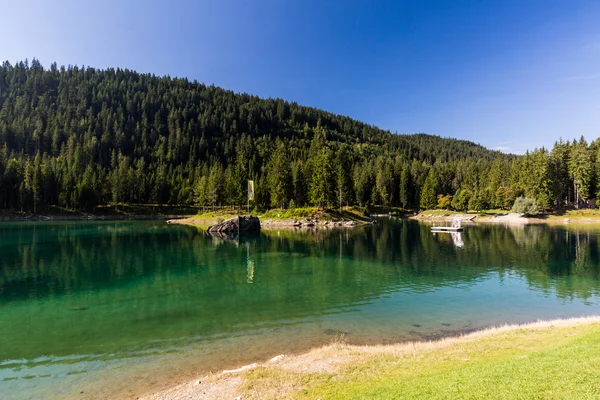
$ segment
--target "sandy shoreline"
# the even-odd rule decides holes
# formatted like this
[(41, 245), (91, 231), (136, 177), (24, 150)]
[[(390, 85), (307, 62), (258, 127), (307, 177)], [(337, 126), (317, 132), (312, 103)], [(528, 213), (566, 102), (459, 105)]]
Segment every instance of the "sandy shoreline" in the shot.
[[(262, 367), (275, 367), (291, 371), (307, 373), (335, 373), (339, 368), (352, 362), (353, 358), (375, 354), (395, 356), (408, 353), (417, 354), (435, 349), (448, 348), (513, 331), (536, 331), (550, 329), (574, 327), (600, 323), (600, 316), (590, 316), (578, 318), (543, 321), (519, 325), (505, 325), (486, 329), (467, 334), (434, 341), (424, 341), (404, 343), (392, 345), (356, 346), (348, 345), (340, 342), (311, 350), (303, 354), (287, 356), (282, 354), (264, 362), (257, 362), (205, 376), (200, 376), (196, 379), (150, 395), (139, 397), (145, 400), (159, 400), (184, 399), (188, 400), (229, 399), (242, 399), (246, 373)], [(272, 397), (274, 393), (264, 393), (265, 397)]]
[(594, 225), (600, 225), (600, 218), (595, 218), (583, 216), (577, 216), (573, 217), (569, 216), (553, 215), (543, 215), (536, 217), (526, 217), (520, 214), (511, 213), (492, 215), (466, 214), (458, 214), (440, 215), (424, 213), (409, 217), (409, 219), (424, 222), (450, 222), (457, 218), (468, 223), (494, 223), (516, 225), (524, 225), (528, 224), (535, 225), (567, 225), (571, 224)]

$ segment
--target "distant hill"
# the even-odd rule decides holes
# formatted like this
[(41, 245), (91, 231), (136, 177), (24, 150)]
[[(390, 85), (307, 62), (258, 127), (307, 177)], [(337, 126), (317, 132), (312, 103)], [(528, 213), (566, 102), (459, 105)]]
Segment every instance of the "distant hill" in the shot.
[[(124, 69), (105, 69), (51, 66), (45, 70), (35, 58), (31, 63), (20, 62), (13, 66), (5, 61), (0, 70), (0, 207), (34, 209), (39, 205), (60, 205), (72, 208), (87, 208), (111, 202), (229, 204), (245, 203), (245, 182), (249, 177), (257, 182), (256, 207), (286, 206), (293, 200), (295, 205), (311, 203), (321, 205), (374, 203), (419, 207), (422, 187), (431, 167), (439, 176), (434, 193), (453, 193), (465, 183), (473, 190), (480, 190), (479, 179), (493, 161), (511, 162), (519, 158), (490, 150), (471, 142), (423, 134), (398, 135), (346, 117), (279, 99), (264, 99), (178, 78), (160, 77)], [(476, 179), (462, 178), (456, 169), (475, 164)]]

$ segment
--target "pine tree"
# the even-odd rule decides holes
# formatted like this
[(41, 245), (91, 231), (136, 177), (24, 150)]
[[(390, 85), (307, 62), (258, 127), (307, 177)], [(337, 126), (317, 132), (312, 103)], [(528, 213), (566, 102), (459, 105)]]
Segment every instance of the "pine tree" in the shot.
[(351, 174), (351, 166), (348, 152), (345, 146), (339, 149), (337, 153), (335, 163), (336, 185), (336, 190), (338, 205), (341, 213), (344, 202), (347, 203), (352, 199), (352, 187), (351, 183), (352, 179)]
[(272, 156), (267, 166), (268, 173), (267, 177), (271, 200), (271, 204), (273, 207), (286, 208), (291, 196), (292, 183), (289, 156), (286, 146), (280, 141), (278, 141)]
[(293, 188), (293, 195), (292, 197), (296, 206), (302, 206), (306, 205), (308, 190), (305, 169), (304, 165), (302, 161), (298, 161), (293, 164), (292, 170)]
[(210, 173), (208, 179), (208, 195), (214, 212), (216, 206), (220, 203), (222, 196), (224, 188), (223, 176), (223, 172), (222, 168), (220, 164), (215, 164), (210, 168)]
[(551, 179), (550, 184), (550, 189), (552, 193), (554, 206), (556, 207), (560, 207), (566, 203), (570, 184), (569, 179), (569, 171), (568, 167), (569, 155), (569, 149), (562, 140), (562, 139), (555, 143), (550, 155), (548, 168), (549, 170), (549, 175)]
[(328, 147), (323, 147), (316, 156), (314, 160), (313, 168), (310, 186), (310, 192), (311, 202), (319, 208), (323, 208), (329, 205), (334, 197), (334, 185), (332, 184), (333, 174), (331, 163), (331, 152)]
[(383, 205), (388, 206), (392, 204), (393, 184), (393, 178), (392, 171), (390, 165), (386, 162), (382, 160), (378, 160), (376, 167), (377, 172), (376, 177), (376, 188), (377, 194), (379, 199)]
[(201, 206), (204, 212), (206, 206), (209, 204), (209, 194), (208, 187), (209, 189), (208, 180), (206, 176), (202, 176), (197, 181), (194, 187), (194, 200), (195, 204)]
[(587, 144), (582, 137), (581, 140), (578, 144), (575, 140), (571, 148), (570, 157), (568, 165), (569, 175), (573, 182), (574, 198), (576, 208), (579, 208), (581, 200), (586, 200), (589, 196), (589, 192), (592, 175), (592, 161), (591, 156), (587, 148)]
[(399, 190), (399, 199), (401, 206), (405, 209), (409, 207), (409, 198), (410, 176), (410, 171), (407, 165), (404, 165), (402, 169), (400, 177)]
[(437, 182), (433, 168), (431, 168), (421, 191), (420, 208), (424, 210), (434, 209), (437, 203), (437, 199), (436, 192)]

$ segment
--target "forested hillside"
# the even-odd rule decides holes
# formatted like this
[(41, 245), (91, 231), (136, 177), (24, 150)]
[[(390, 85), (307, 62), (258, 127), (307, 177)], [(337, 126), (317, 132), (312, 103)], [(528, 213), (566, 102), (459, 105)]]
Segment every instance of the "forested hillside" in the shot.
[(570, 142), (558, 142), (551, 151), (540, 149), (521, 157), (501, 154), (470, 142), (427, 135), (397, 135), (348, 118), (277, 99), (263, 99), (181, 79), (142, 74), (127, 70), (51, 66), (45, 70), (36, 59), (14, 65), (5, 62), (0, 69), (0, 208), (37, 212), (52, 205), (89, 210), (99, 204), (127, 202), (131, 203), (225, 205), (246, 204), (246, 179), (255, 180), (256, 196), (253, 206), (260, 209), (308, 205), (329, 206), (379, 204), (416, 208), (452, 207), (459, 209), (509, 208), (518, 195), (534, 196), (545, 209), (596, 197), (598, 145), (581, 139)]

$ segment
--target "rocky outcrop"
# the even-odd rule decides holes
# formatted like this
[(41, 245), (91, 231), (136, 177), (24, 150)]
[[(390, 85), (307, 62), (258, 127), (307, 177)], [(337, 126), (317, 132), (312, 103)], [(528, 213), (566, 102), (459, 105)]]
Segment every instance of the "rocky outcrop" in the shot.
[(223, 233), (236, 232), (251, 232), (260, 231), (261, 227), (260, 221), (258, 217), (249, 215), (245, 215), (243, 216), (239, 216), (214, 225), (208, 227), (207, 231), (212, 233), (213, 232)]

